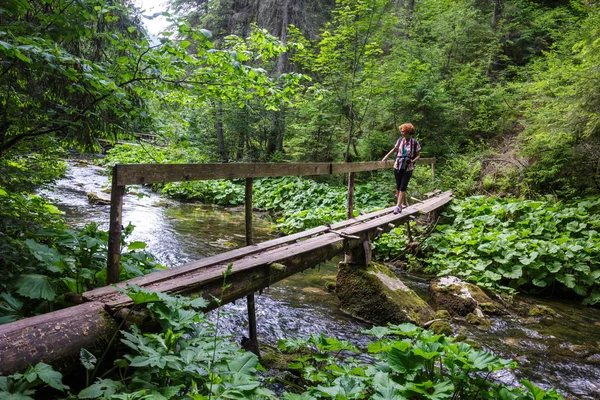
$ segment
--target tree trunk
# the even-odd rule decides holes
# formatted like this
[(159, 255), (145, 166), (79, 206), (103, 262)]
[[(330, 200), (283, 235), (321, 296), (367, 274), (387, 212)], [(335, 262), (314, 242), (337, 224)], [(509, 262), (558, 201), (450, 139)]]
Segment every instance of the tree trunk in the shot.
[(105, 305), (99, 302), (91, 302), (7, 324), (0, 326), (0, 352), (2, 359), (0, 366), (0, 375), (6, 375), (25, 370), (28, 365), (43, 362), (50, 364), (60, 361), (58, 368), (77, 363), (80, 348), (103, 350), (112, 336), (117, 330), (117, 325), (110, 315), (104, 311)]
[(222, 162), (228, 162), (228, 158), (227, 153), (225, 147), (223, 129), (223, 121), (222, 106), (220, 102), (217, 102), (216, 107), (215, 128), (217, 135), (218, 145), (218, 149)]
[(415, 0), (410, 0), (408, 1), (407, 12), (407, 22), (405, 34), (405, 38), (409, 39), (409, 32), (413, 17), (414, 10), (415, 4)]

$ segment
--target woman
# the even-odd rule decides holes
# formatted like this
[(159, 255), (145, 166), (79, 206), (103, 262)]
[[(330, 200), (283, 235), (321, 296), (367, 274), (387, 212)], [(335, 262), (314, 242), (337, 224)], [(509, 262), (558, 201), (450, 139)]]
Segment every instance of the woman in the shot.
[(410, 136), (414, 133), (414, 126), (408, 122), (399, 126), (399, 130), (402, 136), (396, 143), (394, 148), (381, 160), (385, 162), (393, 152), (397, 151), (397, 154), (394, 165), (394, 174), (396, 182), (396, 191), (397, 203), (394, 209), (394, 214), (399, 214), (402, 210), (402, 206), (407, 207), (406, 197), (406, 192), (409, 181), (410, 181), (416, 160), (420, 158), (420, 153), (421, 147), (418, 141)]

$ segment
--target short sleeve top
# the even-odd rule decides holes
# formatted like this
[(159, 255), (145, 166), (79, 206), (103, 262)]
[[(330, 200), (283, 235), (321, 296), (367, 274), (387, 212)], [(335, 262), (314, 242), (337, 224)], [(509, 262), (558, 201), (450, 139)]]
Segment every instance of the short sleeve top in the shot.
[(404, 169), (407, 171), (412, 171), (414, 168), (414, 164), (409, 162), (411, 160), (415, 158), (417, 153), (421, 151), (421, 147), (419, 143), (416, 139), (411, 137), (408, 141), (403, 138), (399, 139), (396, 145), (398, 152), (394, 164), (394, 168), (399, 170)]

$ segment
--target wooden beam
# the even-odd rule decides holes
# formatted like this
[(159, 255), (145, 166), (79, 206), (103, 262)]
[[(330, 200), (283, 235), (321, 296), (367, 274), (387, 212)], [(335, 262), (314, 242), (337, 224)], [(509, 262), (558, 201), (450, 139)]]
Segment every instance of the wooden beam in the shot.
[[(117, 179), (117, 184), (121, 186), (130, 185), (160, 183), (182, 181), (221, 179), (292, 176), (311, 176), (376, 170), (390, 168), (394, 165), (392, 161), (376, 161), (372, 162), (344, 163), (239, 163), (217, 164), (120, 164)], [(431, 164), (436, 159), (426, 158), (417, 159), (416, 164)]]
[(353, 218), (354, 205), (354, 201), (355, 179), (355, 174), (354, 172), (350, 172), (348, 178), (348, 184), (347, 207), (347, 219), (349, 219)]
[(111, 200), (109, 227), (109, 235), (107, 261), (107, 284), (115, 283), (119, 281), (120, 262), (121, 250), (122, 222), (122, 216), (123, 198), (125, 191), (125, 187), (117, 184), (117, 177), (119, 174), (119, 164), (113, 167), (112, 177)]
[(228, 179), (258, 177), (304, 176), (330, 174), (331, 164), (327, 163), (242, 163), (230, 163), (226, 164), (132, 164), (120, 165), (118, 180), (118, 185), (145, 184), (184, 181), (220, 179)]

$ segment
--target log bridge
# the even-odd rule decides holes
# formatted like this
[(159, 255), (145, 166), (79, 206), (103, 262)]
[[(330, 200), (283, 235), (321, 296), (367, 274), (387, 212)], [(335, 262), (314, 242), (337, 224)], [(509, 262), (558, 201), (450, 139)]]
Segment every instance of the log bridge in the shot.
[[(343, 163), (217, 164), (173, 165), (117, 165), (113, 168), (107, 274), (109, 281), (121, 287), (132, 283), (151, 291), (184, 294), (201, 293), (209, 300), (211, 295), (222, 298), (223, 304), (247, 296), (250, 339), (256, 343), (256, 327), (254, 293), (294, 274), (326, 261), (344, 252), (347, 262), (368, 262), (370, 255), (370, 240), (402, 223), (407, 223), (418, 214), (431, 212), (451, 201), (453, 193), (436, 190), (428, 194), (428, 198), (406, 208), (399, 214), (392, 214), (393, 207), (354, 217), (353, 207), (354, 179), (357, 172), (392, 168), (391, 161), (383, 162)], [(228, 179), (245, 178), (246, 247), (241, 248), (155, 273), (118, 283), (122, 224), (122, 207), (126, 185), (209, 179)], [(77, 356), (81, 348), (101, 348), (118, 329), (115, 318), (131, 305), (130, 299), (110, 285), (83, 293), (80, 304), (71, 307), (7, 324), (0, 325), (0, 376), (25, 370), (28, 365), (42, 362), (60, 365)], [(308, 176), (348, 173), (348, 220), (325, 226), (321, 226), (299, 233), (256, 244), (252, 240), (252, 180), (257, 177), (292, 176)], [(223, 273), (232, 264), (231, 274), (227, 277), (228, 289), (221, 294)], [(416, 164), (430, 164), (435, 184), (435, 159), (419, 159)], [(217, 307), (213, 301), (209, 309)]]

